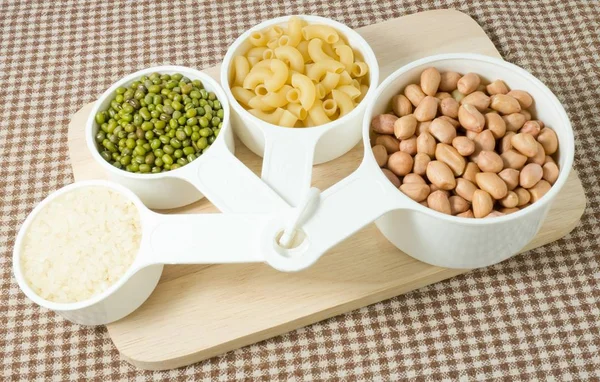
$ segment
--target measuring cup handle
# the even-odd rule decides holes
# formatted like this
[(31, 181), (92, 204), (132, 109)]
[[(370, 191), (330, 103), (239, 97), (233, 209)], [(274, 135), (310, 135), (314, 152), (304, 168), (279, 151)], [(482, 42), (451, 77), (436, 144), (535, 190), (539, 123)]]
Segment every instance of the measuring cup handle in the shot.
[(313, 159), (316, 144), (322, 133), (308, 129), (301, 131), (291, 128), (279, 128), (275, 130), (265, 130), (265, 148), (264, 152), (261, 178), (286, 201), (293, 206), (298, 205), (310, 187), (311, 183)]
[(398, 190), (387, 180), (383, 174), (374, 172), (381, 170), (362, 165), (355, 172), (337, 184), (326, 190), (322, 193), (318, 210), (312, 218), (308, 220), (303, 229), (312, 242), (320, 245), (323, 249), (327, 250), (386, 213), (395, 209), (403, 208), (404, 204), (398, 197)]
[(143, 240), (141, 248), (143, 265), (157, 264), (210, 264), (260, 262), (264, 260), (259, 247), (259, 238), (270, 215), (251, 214), (181, 214), (165, 215), (148, 211), (144, 218), (144, 229)]
[(226, 144), (214, 144), (203, 156), (207, 156), (194, 170), (192, 174), (188, 174), (185, 179), (193, 183), (198, 189), (203, 194), (222, 212), (246, 213), (272, 212), (290, 207), (285, 201), (229, 151)]
[(322, 193), (315, 213), (302, 225), (301, 229), (306, 239), (295, 249), (289, 251), (278, 246), (270, 244), (280, 222), (276, 219), (270, 222), (266, 229), (262, 243), (267, 262), (275, 268), (285, 271), (295, 271), (303, 269), (311, 265), (324, 253), (365, 226), (389, 211), (406, 207), (406, 202), (400, 197), (399, 192), (387, 179), (375, 164), (372, 166), (363, 164), (355, 172)]

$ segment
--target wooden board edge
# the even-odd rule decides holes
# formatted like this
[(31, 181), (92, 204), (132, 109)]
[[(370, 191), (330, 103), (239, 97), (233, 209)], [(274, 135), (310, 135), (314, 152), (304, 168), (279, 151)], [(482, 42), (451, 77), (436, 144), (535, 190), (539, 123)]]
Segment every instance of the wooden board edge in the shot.
[[(275, 337), (306, 326), (370, 305), (389, 299), (449, 278), (471, 271), (467, 269), (454, 269), (434, 267), (432, 273), (426, 278), (421, 278), (394, 288), (388, 288), (372, 294), (365, 298), (351, 301), (328, 308), (320, 311), (285, 323), (280, 325), (271, 327), (231, 341), (225, 342), (207, 349), (202, 349), (196, 352), (159, 361), (138, 359), (132, 355), (128, 355), (126, 349), (121, 350), (117, 344), (113, 341), (122, 358), (129, 363), (141, 369), (148, 370), (167, 370), (181, 367), (217, 356), (233, 350)], [(435, 281), (431, 282), (432, 277)]]

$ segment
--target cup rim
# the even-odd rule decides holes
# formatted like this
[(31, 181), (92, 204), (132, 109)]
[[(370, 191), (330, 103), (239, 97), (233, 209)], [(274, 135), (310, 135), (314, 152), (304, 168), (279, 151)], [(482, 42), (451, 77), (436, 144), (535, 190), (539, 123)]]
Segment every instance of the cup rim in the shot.
[(47, 300), (40, 296), (30, 287), (25, 278), (21, 268), (21, 247), (26, 234), (30, 226), (40, 212), (52, 201), (58, 197), (75, 189), (80, 188), (94, 186), (106, 187), (114, 190), (122, 194), (136, 205), (142, 226), (143, 226), (143, 204), (135, 194), (125, 187), (113, 182), (105, 180), (85, 180), (87, 181), (76, 182), (63, 187), (51, 193), (42, 200), (29, 214), (21, 226), (19, 230), (14, 243), (12, 260), (13, 264), (13, 274), (20, 288), (30, 300), (39, 305), (54, 311), (73, 311), (83, 309), (91, 306), (105, 299), (112, 294), (127, 282), (136, 271), (135, 264), (142, 248), (140, 242), (140, 247), (136, 256), (125, 272), (115, 283), (111, 285), (104, 291), (85, 300), (67, 303), (55, 302)]
[[(317, 134), (322, 133), (336, 126), (342, 125), (353, 118), (355, 118), (374, 96), (378, 86), (380, 73), (377, 58), (370, 44), (358, 33), (351, 28), (339, 22), (325, 17), (302, 14), (298, 14), (279, 17), (267, 20), (255, 25), (248, 29), (234, 40), (229, 47), (222, 61), (220, 71), (220, 82), (230, 102), (231, 108), (244, 119), (248, 119), (261, 128), (265, 130), (279, 130), (286, 129), (302, 134)], [(306, 21), (314, 23), (322, 23), (333, 27), (347, 36), (351, 35), (353, 40), (357, 41), (361, 46), (359, 50), (369, 67), (369, 73), (371, 81), (366, 95), (356, 107), (349, 113), (340, 118), (322, 125), (305, 128), (294, 128), (290, 129), (282, 126), (275, 125), (260, 119), (247, 111), (233, 96), (229, 82), (229, 70), (236, 50), (249, 38), (250, 34), (258, 30), (264, 29), (267, 27), (287, 22), (292, 17), (298, 17)]]
[[(154, 173), (143, 174), (133, 173), (114, 167), (102, 158), (97, 148), (93, 132), (95, 121), (95, 116), (98, 112), (102, 103), (107, 99), (112, 96), (117, 88), (142, 76), (156, 72), (178, 72), (190, 77), (191, 80), (198, 79), (202, 81), (203, 85), (209, 84), (215, 93), (225, 112), (222, 130), (215, 142), (216, 143), (223, 140), (227, 129), (229, 129), (230, 113), (230, 104), (227, 96), (218, 82), (208, 74), (196, 69), (183, 66), (173, 65), (163, 65), (146, 68), (129, 74), (111, 85), (95, 102), (86, 122), (85, 131), (86, 142), (88, 150), (96, 162), (106, 171), (115, 175), (138, 180), (145, 180), (162, 179), (167, 177), (171, 177), (183, 174), (187, 166), (166, 172), (153, 174)], [(204, 160), (203, 155), (189, 164), (197, 164)]]
[(389, 75), (378, 87), (374, 98), (367, 106), (363, 120), (363, 126), (364, 160), (371, 166), (379, 167), (376, 162), (370, 146), (370, 126), (373, 115), (373, 110), (377, 104), (383, 92), (399, 78), (414, 68), (428, 64), (435, 66), (436, 62), (459, 59), (483, 62), (490, 65), (496, 65), (515, 72), (541, 91), (550, 101), (560, 116), (560, 124), (564, 125), (566, 133), (566, 139), (562, 140), (559, 137), (559, 151), (564, 157), (564, 164), (560, 170), (558, 179), (540, 200), (514, 213), (487, 219), (470, 219), (444, 214), (422, 205), (413, 200), (395, 188), (387, 179), (381, 170), (378, 175), (386, 187), (393, 188), (397, 193), (395, 197), (412, 210), (424, 213), (441, 220), (456, 224), (469, 226), (474, 225), (487, 225), (504, 223), (519, 219), (529, 214), (546, 207), (556, 196), (566, 182), (572, 169), (574, 157), (574, 134), (568, 115), (561, 103), (551, 90), (537, 78), (523, 68), (499, 58), (473, 53), (445, 53), (425, 57), (411, 62), (401, 67)]

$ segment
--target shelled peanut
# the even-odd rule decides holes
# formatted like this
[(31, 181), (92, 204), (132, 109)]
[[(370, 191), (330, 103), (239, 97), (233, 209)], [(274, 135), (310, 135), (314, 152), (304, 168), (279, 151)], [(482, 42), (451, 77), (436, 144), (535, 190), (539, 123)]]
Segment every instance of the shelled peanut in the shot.
[(558, 139), (556, 133), (539, 120), (532, 119), (531, 106), (535, 100), (524, 90), (511, 90), (500, 78), (486, 85), (477, 73), (460, 74), (455, 72), (440, 72), (431, 66), (421, 73), (420, 84), (410, 84), (399, 94), (392, 98), (390, 112), (372, 118), (371, 127), (373, 133), (372, 146), (374, 156), (387, 178), (401, 191), (413, 200), (442, 213), (463, 217), (479, 218), (500, 216), (518, 211), (537, 201), (545, 195), (558, 178), (559, 168), (553, 156), (558, 152)]

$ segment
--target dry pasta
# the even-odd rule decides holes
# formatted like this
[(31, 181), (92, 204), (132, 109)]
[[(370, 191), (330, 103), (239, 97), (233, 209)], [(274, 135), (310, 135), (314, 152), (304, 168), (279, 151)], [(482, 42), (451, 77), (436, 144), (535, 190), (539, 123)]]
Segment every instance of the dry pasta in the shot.
[(365, 96), (369, 88), (368, 66), (361, 57), (334, 28), (326, 25), (308, 24), (297, 17), (291, 17), (286, 25), (272, 26), (260, 31), (253, 32), (240, 50), (242, 53), (234, 57), (229, 76), (231, 89), (234, 98), (254, 116), (269, 123), (284, 127), (309, 127), (322, 125), (345, 115), (352, 111)]

